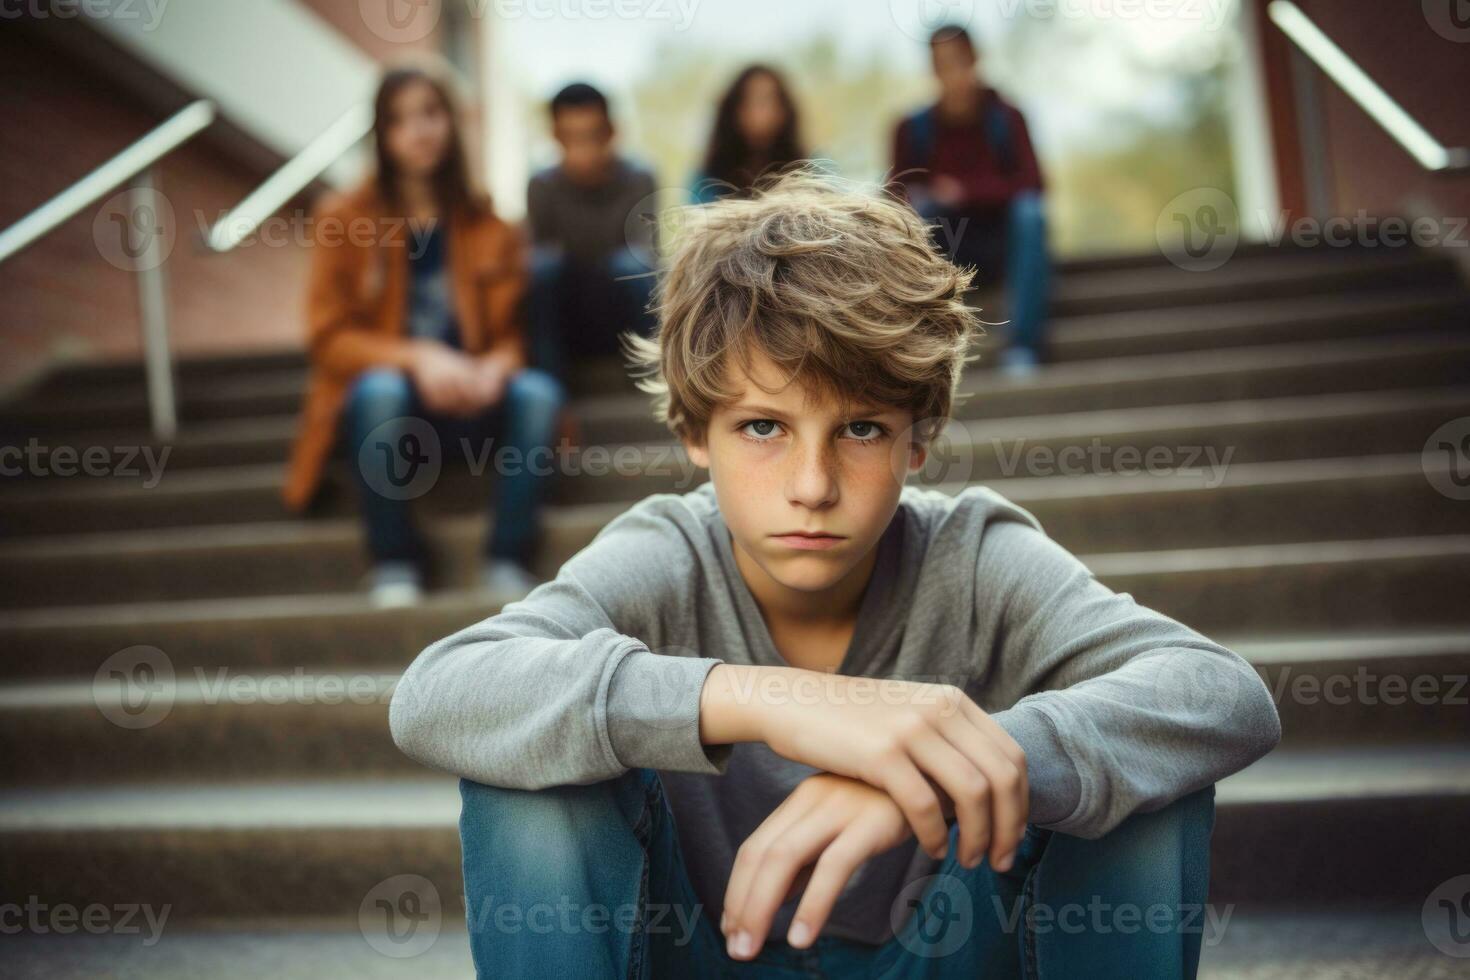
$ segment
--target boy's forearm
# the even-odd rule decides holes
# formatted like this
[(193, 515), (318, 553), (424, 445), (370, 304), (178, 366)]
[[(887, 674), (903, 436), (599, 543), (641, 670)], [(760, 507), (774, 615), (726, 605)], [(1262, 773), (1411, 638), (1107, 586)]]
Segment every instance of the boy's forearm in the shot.
[(746, 742), (766, 741), (767, 713), (763, 711), (758, 698), (750, 696), (762, 684), (762, 675), (784, 669), (722, 663), (712, 668), (707, 675), (701, 694), (700, 713), (700, 739), (703, 744), (712, 745)]

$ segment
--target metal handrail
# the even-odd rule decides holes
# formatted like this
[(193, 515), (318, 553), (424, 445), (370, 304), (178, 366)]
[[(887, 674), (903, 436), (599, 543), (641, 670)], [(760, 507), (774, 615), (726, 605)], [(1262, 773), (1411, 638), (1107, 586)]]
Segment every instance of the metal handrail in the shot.
[(1448, 173), (1470, 168), (1470, 149), (1463, 147), (1448, 148), (1437, 140), (1401, 106), (1290, 0), (1272, 0), (1267, 9), (1268, 15), (1287, 37), (1374, 120), (1427, 170), (1434, 173)]
[(373, 127), (373, 110), (369, 104), (361, 104), (350, 109), (248, 195), (233, 209), (220, 218), (205, 237), (205, 246), (217, 253), (227, 253), (239, 245), (268, 218), (307, 187), (329, 167), (368, 135)]
[(211, 125), (216, 116), (216, 107), (208, 100), (198, 100), (181, 110), (111, 159), (23, 218), (0, 234), (0, 263), (11, 257), (102, 198), (106, 194), (130, 180)]
[[(218, 115), (213, 101), (198, 100), (185, 107), (115, 156), (0, 234), (0, 263), (11, 258), (122, 185), (131, 184), (131, 204), (135, 213), (146, 207), (153, 214), (160, 213), (160, 196), (154, 171), (159, 161), (209, 127)], [(174, 372), (168, 329), (168, 298), (164, 268), (165, 255), (157, 234), (148, 235), (137, 269), (144, 367), (152, 431), (159, 440), (171, 439), (178, 432)]]

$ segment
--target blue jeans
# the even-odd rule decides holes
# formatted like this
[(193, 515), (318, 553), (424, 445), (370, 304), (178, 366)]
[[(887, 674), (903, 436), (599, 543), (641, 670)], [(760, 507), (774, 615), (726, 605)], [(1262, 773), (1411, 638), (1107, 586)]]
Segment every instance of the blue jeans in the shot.
[(654, 329), (654, 318), (648, 308), (656, 280), (647, 258), (626, 247), (594, 261), (569, 256), (556, 247), (539, 246), (532, 250), (528, 313), (533, 364), (565, 382), (567, 365), (576, 360), (620, 355), (616, 335), (630, 330), (650, 338)]
[(527, 367), (508, 379), (502, 399), (478, 416), (464, 418), (428, 412), (408, 376), (395, 368), (375, 368), (362, 372), (351, 385), (341, 417), (341, 446), (345, 447), (366, 528), (369, 553), (375, 562), (402, 561), (422, 565), (427, 554), (409, 511), (411, 500), (431, 490), (445, 461), (468, 444), (470, 462), (498, 470), (491, 502), (495, 516), (485, 546), (486, 556), (528, 564), (539, 543), (539, 508), (545, 482), (553, 470), (549, 456), (564, 395), (560, 384), (544, 372)]
[(1050, 288), (1051, 267), (1042, 194), (1032, 190), (1016, 194), (1003, 209), (992, 215), (960, 214), (921, 201), (920, 215), (938, 225), (938, 243), (956, 264), (977, 266), (981, 283), (994, 280), (993, 270), (1002, 265), (1005, 270), (1005, 286), (1009, 309), (1009, 345), (1028, 349), (1038, 355), (1042, 352)]
[(477, 976), (566, 978), (807, 977), (956, 978), (1174, 978), (1195, 976), (1202, 942), (1215, 791), (1211, 786), (1156, 812), (1133, 815), (1100, 840), (1087, 840), (1029, 827), (1010, 872), (996, 874), (987, 862), (968, 870), (956, 861), (957, 827), (951, 830), (949, 853), (935, 875), (914, 886), (904, 927), (881, 946), (822, 935), (807, 949), (791, 948), (780, 935), (770, 935), (754, 961), (729, 959), (715, 910), (704, 910), (691, 887), (660, 778), (652, 769), (633, 769), (611, 781), (530, 791), (495, 788), (462, 778), (460, 827), (468, 924)]

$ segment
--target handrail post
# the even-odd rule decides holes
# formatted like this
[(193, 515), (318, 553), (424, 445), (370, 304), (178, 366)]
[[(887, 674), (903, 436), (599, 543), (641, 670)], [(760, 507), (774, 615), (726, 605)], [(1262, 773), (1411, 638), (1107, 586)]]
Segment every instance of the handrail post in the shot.
[[(150, 227), (145, 234), (145, 244), (137, 265), (140, 319), (147, 391), (152, 430), (155, 438), (161, 441), (173, 439), (177, 431), (177, 418), (174, 370), (169, 335), (167, 281), (164, 268), (163, 235), (161, 228)], [(132, 182), (129, 206), (132, 215), (147, 215), (150, 223), (163, 213), (160, 207), (155, 168), (151, 167), (139, 172)]]

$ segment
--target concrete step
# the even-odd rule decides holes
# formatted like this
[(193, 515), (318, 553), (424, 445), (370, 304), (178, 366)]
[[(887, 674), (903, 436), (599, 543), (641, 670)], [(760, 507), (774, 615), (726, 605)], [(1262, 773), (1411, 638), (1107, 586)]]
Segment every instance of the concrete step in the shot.
[[(1164, 473), (1103, 474), (1070, 478), (1042, 477), (997, 481), (996, 488), (1037, 516), (1050, 536), (1075, 552), (1130, 551), (1164, 539), (1179, 548), (1261, 543), (1326, 541), (1341, 538), (1348, 527), (1358, 536), (1390, 537), (1470, 532), (1470, 509), (1436, 491), (1425, 474), (1449, 472), (1448, 459), (1404, 454), (1337, 459), (1237, 464)], [(40, 536), (0, 541), (0, 608), (171, 599), (330, 592), (357, 589), (369, 567), (360, 527), (352, 516), (312, 521), (270, 522)], [(479, 555), (491, 518), (471, 514), (433, 517), (427, 531), (439, 586), (469, 588), (477, 581)], [(626, 506), (619, 504), (585, 504), (550, 508), (544, 519), (544, 545), (536, 567), (547, 579)], [(953, 495), (965, 485), (944, 483), (936, 488)]]
[[(173, 921), (308, 915), (354, 920), (365, 899), (396, 875), (419, 875), (432, 884), (447, 908), (463, 908), (456, 822), (460, 800), (452, 776), (361, 780), (122, 784), (75, 787), (8, 787), (0, 796), (0, 874), (9, 894), (44, 896), (48, 903), (171, 905)], [(1219, 784), (1212, 894), (1217, 901), (1263, 901), (1289, 893), (1309, 900), (1332, 887), (1338, 900), (1427, 895), (1454, 868), (1470, 864), (1470, 844), (1456, 818), (1470, 802), (1470, 746), (1397, 745), (1343, 749), (1283, 750)], [(1373, 861), (1344, 862), (1346, 854), (1372, 854)], [(1396, 813), (1391, 829), (1383, 817)]]
[[(1358, 392), (1470, 384), (1470, 332), (1462, 331), (1249, 347), (1222, 351), (1202, 360), (1196, 353), (1166, 353), (1049, 365), (1036, 377), (1019, 380), (972, 368), (961, 387), (966, 398), (955, 409), (956, 418), (980, 419), (1279, 397), (1297, 394)], [(169, 447), (165, 464), (170, 472), (199, 467), (277, 463), (286, 458), (297, 425), (295, 392), (283, 392), (280, 405), (268, 406), (266, 397), (241, 391), (251, 382), (269, 390), (275, 379), (231, 379), (208, 394), (220, 400), (186, 415), (191, 421)], [(119, 447), (150, 447), (158, 460), (165, 449), (143, 428), (68, 429), (44, 434), (32, 433), (11, 442), (27, 453), (19, 477), (38, 475), (57, 480), (78, 472), (76, 465), (52, 467), (49, 455), (62, 447), (77, 461), (92, 447), (108, 447), (114, 459)], [(575, 405), (585, 441), (596, 445), (669, 439), (669, 431), (652, 417), (651, 400), (641, 394), (580, 398)], [(117, 422), (116, 409), (97, 409), (98, 416)]]
[[(353, 670), (305, 665), (273, 671), (240, 670), (228, 665), (183, 667), (156, 653), (155, 686), (147, 690), (131, 684), (126, 693), (116, 675), (15, 680), (0, 685), (0, 742), (6, 760), (0, 767), (10, 784), (38, 786), (81, 785), (90, 782), (166, 782), (305, 779), (324, 772), (347, 778), (426, 775), (423, 769), (396, 750), (387, 727), (387, 705), (399, 677), (398, 668)], [(1391, 630), (1377, 633), (1335, 632), (1244, 638), (1221, 635), (1218, 640), (1252, 662), (1269, 687), (1281, 713), (1286, 748), (1404, 743), (1431, 745), (1467, 743), (1464, 720), (1470, 701), (1470, 631)]]
[[(1138, 469), (1147, 464), (1152, 470), (1345, 456), (1422, 452), (1424, 440), (1444, 422), (1470, 413), (1470, 387), (1455, 387), (1343, 393), (1240, 401), (1067, 413), (954, 423), (915, 479), (928, 485)], [(142, 470), (139, 475), (44, 483), (21, 481), (0, 492), (0, 536), (8, 537), (85, 531), (279, 519), (287, 515), (277, 498), (283, 467), (227, 467), (171, 473), (165, 464), (156, 471)], [(561, 443), (549, 463), (558, 476), (546, 488), (549, 500), (560, 504), (633, 502), (654, 492), (684, 492), (705, 479), (675, 442), (572, 448)], [(440, 512), (479, 511), (492, 488), (469, 475), (461, 446), (443, 446), (443, 472), (433, 490), (418, 501)], [(317, 511), (321, 517), (352, 512), (352, 491), (339, 485), (326, 489)], [(344, 477), (340, 460), (328, 469), (333, 484)], [(473, 447), (482, 464), (490, 463), (486, 447)], [(494, 465), (483, 465), (484, 479), (493, 478)]]
[[(494, 598), (471, 590), (437, 592), (421, 607), (388, 613), (373, 611), (360, 592), (85, 605), (80, 603), (0, 612), (0, 675), (10, 677), (91, 676), (113, 653), (137, 645), (161, 648), (179, 670), (201, 665), (210, 673), (225, 665), (244, 670), (318, 665), (377, 670), (405, 665), (427, 644), (500, 608)], [(1105, 584), (1204, 632), (1383, 629), (1405, 626), (1464, 628), (1470, 609), (1459, 597), (1470, 566), (1470, 535), (1433, 536), (1085, 555), (1078, 556)]]
[[(1242, 243), (1228, 264), (1205, 275), (1177, 268), (1157, 251), (1058, 261), (1054, 265), (1053, 315), (1195, 303), (1216, 302), (1238, 294), (1287, 296), (1418, 284), (1452, 286), (1462, 281), (1453, 262), (1433, 253), (1410, 248), (1388, 250), (1300, 248)], [(296, 348), (249, 350), (181, 357), (177, 360), (179, 380), (185, 388), (196, 382), (205, 385), (241, 375), (254, 375), (305, 366), (304, 349)], [(142, 366), (135, 358), (114, 358), (62, 364), (31, 387), (34, 394), (50, 398), (81, 390), (142, 385)]]

